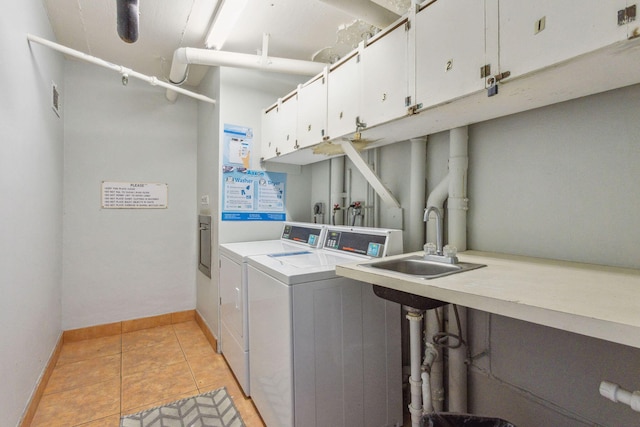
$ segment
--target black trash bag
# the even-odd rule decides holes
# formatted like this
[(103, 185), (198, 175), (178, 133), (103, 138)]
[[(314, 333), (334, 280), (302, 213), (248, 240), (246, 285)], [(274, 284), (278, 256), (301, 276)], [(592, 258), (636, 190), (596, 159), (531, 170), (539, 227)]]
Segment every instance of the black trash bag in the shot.
[(512, 423), (498, 418), (481, 417), (468, 414), (440, 413), (432, 413), (422, 416), (420, 426), (423, 427), (515, 427)]

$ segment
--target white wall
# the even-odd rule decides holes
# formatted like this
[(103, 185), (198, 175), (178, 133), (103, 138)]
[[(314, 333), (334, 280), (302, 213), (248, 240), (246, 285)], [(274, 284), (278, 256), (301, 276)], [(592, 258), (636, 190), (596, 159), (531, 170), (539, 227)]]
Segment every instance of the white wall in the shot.
[[(223, 131), (224, 124), (228, 124), (251, 127), (254, 131), (253, 148), (250, 167), (254, 169), (263, 169), (260, 164), (261, 114), (262, 109), (273, 103), (277, 97), (292, 90), (300, 82), (304, 80), (299, 77), (241, 69), (212, 67), (197, 90), (217, 100), (216, 106), (200, 103), (198, 109), (198, 185), (197, 192), (198, 204), (202, 195), (208, 195), (211, 203), (207, 206), (199, 205), (198, 214), (212, 215), (212, 260), (211, 279), (198, 270), (197, 275), (197, 309), (213, 334), (219, 336), (218, 306), (219, 302), (218, 279), (219, 270), (218, 259), (218, 244), (227, 242), (272, 239), (278, 238), (281, 222), (236, 222), (220, 220), (220, 183)], [(310, 184), (310, 173), (305, 168), (274, 165), (266, 169), (288, 173), (287, 190), (287, 220), (302, 220), (308, 204), (308, 188)]]
[[(187, 97), (180, 97), (174, 105), (165, 99), (163, 90), (131, 78), (124, 88), (117, 73), (88, 64), (68, 60), (65, 69), (67, 106), (65, 122), (63, 309), (62, 325), (64, 330), (191, 309), (195, 308), (196, 298), (195, 288), (197, 220), (194, 210), (196, 200), (197, 102)], [(101, 181), (168, 183), (168, 209), (101, 209)]]
[(198, 204), (202, 195), (209, 196), (209, 205), (199, 205), (198, 214), (212, 216), (211, 230), (212, 250), (211, 279), (199, 270), (196, 271), (197, 300), (196, 309), (213, 334), (219, 337), (219, 326), (218, 317), (219, 295), (216, 277), (218, 253), (217, 249), (219, 238), (217, 219), (219, 215), (217, 199), (219, 180), (219, 157), (218, 140), (220, 132), (220, 68), (216, 67), (210, 69), (199, 88), (200, 92), (218, 101), (216, 105), (199, 102), (198, 107), (197, 179), (197, 192)]
[[(491, 251), (635, 268), (640, 268), (640, 197), (637, 186), (640, 181), (640, 85), (630, 87), (469, 126), (469, 214), (468, 249)], [(597, 425), (613, 427), (639, 425), (640, 415), (627, 408), (608, 401), (598, 395), (598, 383), (605, 378), (633, 391), (640, 388), (640, 350), (621, 345), (472, 310), (469, 321), (471, 354), (486, 354), (474, 360), (470, 373), (470, 410), (478, 413), (503, 417), (519, 427), (567, 427)], [(406, 141), (381, 148), (377, 167), (382, 180), (405, 208), (404, 218), (413, 213), (408, 211), (407, 168), (410, 163), (410, 143)], [(426, 173), (429, 193), (448, 172), (449, 131), (428, 136)], [(313, 165), (313, 191), (328, 197), (328, 161)], [(363, 194), (366, 184), (353, 170), (353, 195)], [(380, 208), (381, 226), (389, 226), (385, 210)], [(416, 231), (405, 228), (405, 236)]]
[[(469, 126), (469, 249), (491, 251), (635, 268), (640, 268), (640, 219), (636, 214), (640, 207), (637, 185), (640, 180), (640, 122), (637, 118), (640, 102), (640, 85)], [(608, 379), (632, 390), (639, 389), (640, 350), (566, 332), (472, 310), (469, 317), (471, 354), (489, 354), (475, 360), (470, 373), (470, 410), (481, 414), (501, 416), (519, 427), (566, 427), (596, 425), (608, 426), (637, 425), (640, 416), (628, 408), (613, 404), (598, 395), (600, 380)], [(397, 172), (409, 163), (408, 142), (402, 142), (381, 149), (381, 176), (403, 205), (407, 206), (402, 185), (406, 174)], [(447, 173), (448, 131), (429, 136), (427, 156), (428, 191), (432, 190)]]
[(17, 426), (20, 419), (61, 333), (61, 302), (62, 213), (63, 122), (51, 109), (51, 81), (57, 82), (64, 98), (63, 57), (39, 45), (30, 46), (26, 39), (27, 31), (48, 38), (53, 37), (42, 2), (38, 0), (27, 0), (12, 4), (10, 13), (3, 13), (0, 18), (0, 50), (3, 56), (0, 72), (3, 88), (0, 100), (0, 225), (0, 283), (3, 291), (0, 300), (0, 349), (0, 417), (4, 426)]
[[(475, 125), (470, 128), (469, 211), (469, 247), (475, 249), (636, 268), (640, 268), (640, 219), (637, 214), (640, 204), (637, 184), (640, 180), (640, 85), (630, 87)], [(600, 425), (613, 427), (640, 424), (640, 414), (606, 400), (598, 395), (598, 383), (605, 378), (632, 390), (640, 389), (640, 350), (510, 319), (473, 312), (471, 316), (474, 344), (472, 354), (478, 353), (489, 347), (490, 357), (478, 360), (471, 376), (473, 409), (483, 412), (499, 412), (520, 427), (547, 425), (562, 426)]]

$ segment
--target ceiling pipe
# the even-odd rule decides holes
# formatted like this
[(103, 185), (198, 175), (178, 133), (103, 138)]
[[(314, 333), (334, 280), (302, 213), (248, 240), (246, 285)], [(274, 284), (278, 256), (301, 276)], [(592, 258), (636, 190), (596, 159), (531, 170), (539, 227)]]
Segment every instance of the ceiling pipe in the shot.
[(117, 0), (117, 31), (120, 38), (127, 43), (132, 43), (136, 42), (138, 38), (139, 16), (138, 0)]
[(369, 0), (320, 0), (320, 1), (336, 8), (356, 18), (382, 29), (387, 27), (397, 20), (400, 16), (381, 6)]
[[(317, 62), (273, 57), (264, 57), (260, 55), (255, 55), (184, 47), (177, 49), (174, 53), (169, 79), (173, 84), (183, 84), (187, 77), (188, 65), (193, 64), (212, 66), (222, 66), (253, 69), (265, 71), (311, 76), (318, 75), (327, 64)], [(166, 94), (167, 99), (173, 102), (177, 97), (176, 91), (169, 89)]]
[(104, 60), (67, 47), (31, 34), (27, 34), (27, 38), (29, 42), (34, 42), (50, 48), (72, 57), (119, 72), (122, 76), (122, 82), (125, 86), (130, 76), (147, 82), (153, 86), (158, 86), (173, 90), (193, 98), (210, 103), (215, 104), (215, 100), (206, 96), (177, 87), (160, 80), (154, 76), (148, 76), (122, 66), (114, 64)]

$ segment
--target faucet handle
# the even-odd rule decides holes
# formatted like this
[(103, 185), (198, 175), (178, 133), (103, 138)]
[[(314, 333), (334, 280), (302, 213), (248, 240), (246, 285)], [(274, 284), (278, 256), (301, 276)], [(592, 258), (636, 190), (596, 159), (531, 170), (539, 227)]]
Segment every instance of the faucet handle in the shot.
[(443, 254), (448, 257), (455, 257), (457, 253), (457, 249), (455, 246), (445, 245), (443, 249)]
[(431, 242), (429, 242), (424, 245), (424, 249), (425, 255), (431, 255), (436, 254), (437, 250), (437, 248), (435, 244)]

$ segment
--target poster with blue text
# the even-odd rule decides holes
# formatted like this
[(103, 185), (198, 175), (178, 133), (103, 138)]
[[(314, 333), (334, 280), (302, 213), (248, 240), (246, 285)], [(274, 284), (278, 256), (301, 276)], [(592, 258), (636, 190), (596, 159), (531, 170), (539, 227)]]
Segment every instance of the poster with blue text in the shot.
[(286, 221), (286, 213), (285, 209), (286, 203), (286, 174), (256, 170), (243, 169), (239, 170), (227, 168), (223, 173), (222, 186), (222, 221)]

